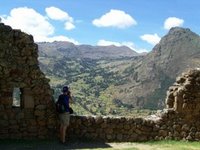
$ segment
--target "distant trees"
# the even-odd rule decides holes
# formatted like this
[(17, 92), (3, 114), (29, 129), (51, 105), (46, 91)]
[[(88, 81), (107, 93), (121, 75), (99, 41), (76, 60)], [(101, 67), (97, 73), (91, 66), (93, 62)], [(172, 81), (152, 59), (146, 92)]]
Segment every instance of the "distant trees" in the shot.
[[(81, 107), (78, 112), (82, 114), (90, 112), (92, 114), (100, 114), (104, 115), (109, 114), (116, 114), (123, 111), (125, 112), (128, 108), (129, 109), (133, 108), (129, 105), (122, 103), (122, 101), (117, 99), (114, 100), (110, 97), (105, 95), (110, 86), (119, 86), (129, 81), (127, 79), (123, 73), (119, 73), (116, 71), (111, 71), (112, 69), (110, 66), (104, 67), (107, 63), (107, 61), (103, 61), (87, 59), (73, 59), (59, 58), (58, 61), (55, 57), (54, 59), (48, 59), (48, 62), (49, 63), (43, 63), (42, 61), (47, 61), (47, 60), (43, 59), (42, 58), (41, 63), (42, 69), (45, 74), (54, 78), (54, 80), (51, 80), (52, 87), (54, 90), (54, 98), (57, 99), (57, 98), (61, 91), (60, 91), (64, 85), (69, 85), (73, 87), (73, 91), (77, 103), (75, 107)], [(65, 82), (61, 82), (56, 83), (56, 80), (62, 80)], [(113, 65), (115, 64), (115, 60), (112, 60)], [(120, 90), (120, 92), (125, 92), (127, 91)], [(112, 89), (110, 89), (112, 94)]]

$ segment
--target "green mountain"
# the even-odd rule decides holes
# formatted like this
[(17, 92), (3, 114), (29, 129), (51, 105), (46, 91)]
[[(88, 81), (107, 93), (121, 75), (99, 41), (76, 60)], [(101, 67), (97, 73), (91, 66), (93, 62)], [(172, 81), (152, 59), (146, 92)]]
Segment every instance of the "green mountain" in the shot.
[[(124, 84), (122, 88), (118, 87), (120, 90), (124, 89), (128, 92), (122, 92), (121, 94), (117, 94), (120, 99), (123, 99), (124, 103), (132, 104), (137, 107), (142, 108), (150, 108), (148, 109), (162, 108), (164, 105), (164, 100), (166, 95), (166, 91), (171, 84), (175, 81), (175, 78), (183, 72), (191, 68), (200, 67), (200, 36), (187, 29), (177, 27), (171, 29), (167, 35), (163, 37), (159, 43), (153, 48), (153, 50), (137, 63), (133, 62), (133, 67), (126, 68), (130, 71), (128, 71), (127, 76), (132, 76), (128, 82)], [(126, 93), (131, 93), (127, 95)], [(126, 94), (126, 98), (124, 95)]]
[(77, 114), (101, 114), (106, 115), (110, 114), (125, 115), (131, 115), (139, 111), (138, 108), (155, 109), (161, 109), (164, 105), (165, 93), (169, 86), (174, 82), (177, 75), (190, 68), (200, 67), (200, 36), (187, 29), (175, 27), (171, 29), (168, 34), (161, 39), (160, 43), (155, 46), (151, 52), (146, 55), (140, 55), (126, 47), (121, 47), (111, 46), (103, 47), (84, 45), (79, 45), (79, 46), (66, 42), (38, 43), (39, 49), (39, 56), (40, 66), (42, 70), (51, 80), (51, 84), (55, 91), (55, 98), (57, 97), (63, 85), (69, 85), (72, 90), (76, 103), (74, 106)]

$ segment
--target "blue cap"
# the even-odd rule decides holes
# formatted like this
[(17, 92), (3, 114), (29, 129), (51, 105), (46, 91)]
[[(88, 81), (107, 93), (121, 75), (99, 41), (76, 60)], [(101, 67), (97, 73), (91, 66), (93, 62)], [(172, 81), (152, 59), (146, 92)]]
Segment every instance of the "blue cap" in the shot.
[(68, 86), (64, 86), (62, 90), (62, 92), (68, 92), (68, 88), (69, 90)]

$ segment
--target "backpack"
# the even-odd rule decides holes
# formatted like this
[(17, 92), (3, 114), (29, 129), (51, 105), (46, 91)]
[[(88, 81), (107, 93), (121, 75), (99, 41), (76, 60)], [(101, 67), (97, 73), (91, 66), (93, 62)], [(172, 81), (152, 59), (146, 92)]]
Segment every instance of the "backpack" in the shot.
[[(66, 111), (65, 107), (62, 103), (63, 96), (61, 95), (60, 94), (58, 101), (56, 103), (56, 110), (58, 113), (62, 113), (66, 112)], [(73, 110), (70, 106), (69, 108), (69, 113), (72, 114), (73, 114)]]
[(56, 111), (59, 113), (64, 113), (65, 112), (65, 108), (63, 104), (61, 104), (59, 100), (56, 102)]

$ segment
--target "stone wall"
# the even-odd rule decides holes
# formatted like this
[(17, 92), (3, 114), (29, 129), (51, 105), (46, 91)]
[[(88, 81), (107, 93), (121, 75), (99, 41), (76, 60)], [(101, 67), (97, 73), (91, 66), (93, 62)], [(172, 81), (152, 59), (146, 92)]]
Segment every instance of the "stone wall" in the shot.
[[(34, 42), (32, 36), (24, 33), (19, 30), (12, 30), (10, 26), (6, 26), (2, 23), (0, 23), (0, 134), (0, 138), (44, 138), (51, 134), (55, 126), (56, 122), (56, 118), (54, 106), (52, 100), (52, 91), (49, 85), (49, 80), (45, 76), (40, 70), (37, 58), (38, 56), (38, 50), (37, 46)], [(20, 91), (19, 96), (20, 97), (19, 106), (13, 106), (14, 101), (13, 92), (16, 87)]]
[(162, 114), (158, 115), (156, 119), (154, 118), (149, 119), (145, 118), (140, 118), (114, 117), (80, 116), (71, 116), (70, 130), (67, 135), (71, 138), (81, 138), (85, 139), (85, 138), (105, 141), (114, 142), (126, 142), (137, 141), (141, 142), (142, 141), (170, 139), (177, 140), (200, 140), (200, 120), (193, 121), (195, 120), (189, 121), (185, 120), (183, 116), (179, 116), (172, 110), (166, 110)]
[[(24, 33), (19, 30), (12, 30), (10, 27), (0, 23), (0, 134), (0, 138), (41, 138), (56, 137), (55, 127), (57, 126), (58, 120), (55, 110), (54, 103), (52, 97), (53, 93), (49, 85), (49, 81), (40, 70), (37, 58), (38, 56), (38, 51), (37, 46), (33, 41), (33, 37)], [(200, 140), (200, 70), (196, 69), (197, 70), (191, 70), (178, 77), (175, 83), (169, 89), (167, 93), (166, 103), (167, 107), (162, 112), (146, 118), (111, 117), (107, 116), (80, 116), (72, 115), (71, 118), (69, 130), (67, 135), (71, 138), (86, 138), (107, 141), (141, 141), (166, 139), (187, 140)], [(13, 105), (13, 91), (16, 87), (20, 90), (20, 105), (17, 107)]]
[(200, 115), (200, 70), (198, 69), (194, 70), (191, 70), (183, 74), (179, 77), (177, 77), (176, 83), (172, 86), (170, 87), (168, 93), (167, 91), (167, 96), (166, 100), (167, 108), (172, 109), (177, 112), (177, 113), (182, 114), (189, 120), (197, 119)]

